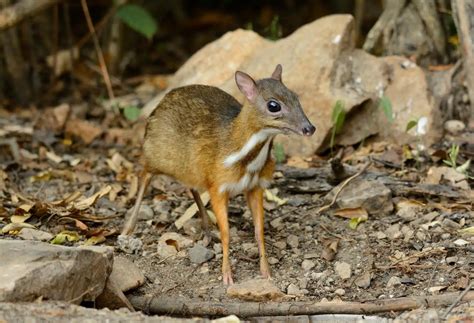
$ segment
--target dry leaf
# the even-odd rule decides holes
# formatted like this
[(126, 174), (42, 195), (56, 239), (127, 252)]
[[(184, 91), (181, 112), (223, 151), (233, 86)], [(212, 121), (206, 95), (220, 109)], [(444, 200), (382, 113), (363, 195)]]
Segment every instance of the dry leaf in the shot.
[(310, 164), (306, 160), (301, 157), (297, 156), (291, 156), (287, 161), (287, 165), (293, 167), (306, 169), (310, 167)]
[(2, 228), (2, 233), (9, 233), (17, 231), (19, 231), (23, 228), (29, 228), (36, 229), (36, 227), (28, 223), (24, 223), (12, 223), (8, 224)]
[(337, 216), (342, 217), (348, 219), (357, 219), (359, 218), (367, 220), (368, 218), (368, 212), (364, 209), (366, 208), (359, 207), (355, 208), (344, 208), (336, 210), (333, 214)]
[(74, 208), (78, 210), (84, 210), (91, 206), (92, 205), (100, 198), (109, 193), (111, 189), (111, 185), (108, 185), (104, 187), (98, 192), (89, 197), (74, 203)]
[(85, 144), (89, 144), (93, 142), (96, 138), (102, 134), (102, 128), (99, 126), (91, 122), (79, 119), (73, 118), (67, 121), (65, 130), (66, 134), (70, 134), (77, 137), (81, 138)]
[(328, 261), (333, 261), (337, 253), (339, 240), (327, 240), (323, 242), (324, 246), (324, 248), (321, 255), (322, 258)]
[(81, 221), (77, 219), (73, 219), (75, 220), (75, 226), (81, 230), (84, 231), (88, 230), (88, 226), (84, 223)]

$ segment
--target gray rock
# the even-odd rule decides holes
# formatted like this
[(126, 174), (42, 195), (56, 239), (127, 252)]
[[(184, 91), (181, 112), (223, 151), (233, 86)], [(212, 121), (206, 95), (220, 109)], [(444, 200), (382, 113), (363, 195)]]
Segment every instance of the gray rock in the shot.
[(112, 268), (113, 258), (113, 247), (68, 247), (53, 245), (41, 242), (33, 241), (0, 240), (0, 259), (2, 259), (2, 267), (0, 283), (0, 301), (6, 302), (25, 301), (32, 301), (40, 297), (47, 299), (68, 301), (77, 304), (84, 300), (94, 301), (102, 292)]
[(274, 246), (279, 249), (286, 249), (287, 243), (285, 241), (281, 240), (282, 241), (278, 241), (274, 243)]
[(355, 283), (358, 287), (363, 288), (365, 289), (370, 287), (372, 276), (370, 272), (368, 271), (366, 271), (355, 280)]
[(287, 237), (287, 242), (290, 247), (295, 248), (297, 248), (299, 244), (299, 240), (298, 236), (291, 234)]
[(295, 284), (291, 283), (287, 288), (287, 293), (288, 295), (301, 296), (304, 294), (302, 290)]
[(400, 278), (396, 276), (392, 276), (387, 283), (387, 288), (390, 288), (396, 286), (401, 285), (401, 280)]
[(280, 262), (279, 261), (277, 258), (273, 257), (268, 257), (267, 260), (270, 265), (274, 265)]
[[(354, 208), (363, 207), (370, 215), (385, 215), (393, 210), (392, 195), (390, 189), (386, 187), (383, 183), (377, 180), (370, 181), (362, 178), (356, 178), (347, 185), (342, 191), (338, 197), (337, 202), (337, 206), (340, 208)], [(324, 198), (328, 201), (332, 200), (334, 195), (339, 189), (339, 184)]]
[(335, 262), (334, 267), (334, 269), (337, 274), (340, 278), (345, 280), (350, 278), (352, 274), (351, 271), (351, 265), (345, 262)]
[(345, 290), (341, 288), (337, 289), (334, 291), (335, 294), (341, 296), (345, 295)]
[(24, 240), (48, 241), (50, 241), (54, 237), (51, 233), (39, 230), (28, 228), (23, 228), (18, 235), (18, 236)]
[(402, 234), (399, 223), (394, 223), (396, 224), (393, 224), (389, 227), (387, 229), (385, 232), (385, 233), (390, 240), (394, 240), (399, 238), (403, 235)]
[(189, 257), (191, 262), (197, 264), (201, 264), (208, 261), (214, 257), (214, 252), (200, 245), (196, 244), (195, 246), (190, 249), (189, 250)]
[(145, 204), (141, 204), (140, 209), (138, 213), (138, 219), (141, 220), (152, 220), (154, 217), (154, 213), (153, 209), (149, 206)]
[(313, 261), (309, 260), (305, 260), (302, 262), (302, 266), (303, 270), (308, 271), (315, 267), (316, 264)]
[(132, 311), (134, 311), (134, 309), (130, 302), (124, 294), (120, 288), (115, 280), (109, 278), (102, 293), (96, 298), (95, 303), (96, 308), (107, 308), (112, 310), (122, 308), (127, 308)]
[(145, 277), (138, 267), (134, 263), (128, 259), (123, 257), (118, 256), (114, 258), (114, 261), (112, 271), (109, 277), (109, 281), (113, 281), (122, 292), (126, 292), (130, 290), (134, 289), (144, 284), (145, 280)]
[(138, 238), (126, 235), (118, 235), (116, 243), (118, 248), (124, 252), (130, 254), (139, 254), (142, 250), (143, 246), (143, 242)]

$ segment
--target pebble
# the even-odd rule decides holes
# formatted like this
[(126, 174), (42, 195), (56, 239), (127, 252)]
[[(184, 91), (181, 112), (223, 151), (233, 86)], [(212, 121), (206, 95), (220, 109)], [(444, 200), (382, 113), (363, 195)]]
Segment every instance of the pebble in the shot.
[(355, 283), (358, 287), (366, 289), (366, 288), (370, 287), (372, 276), (370, 272), (368, 271), (365, 272), (355, 280)]
[(442, 226), (447, 229), (452, 229), (456, 230), (461, 228), (461, 225), (458, 223), (450, 219), (445, 218), (442, 222)]
[(268, 257), (267, 260), (270, 265), (274, 265), (280, 262), (279, 261), (277, 258), (273, 257)]
[(215, 243), (213, 247), (215, 253), (218, 254), (222, 253), (222, 244), (220, 243)]
[(282, 218), (280, 217), (275, 219), (270, 222), (271, 227), (275, 229), (281, 229), (283, 227)]
[(462, 121), (458, 120), (447, 120), (444, 125), (444, 129), (448, 132), (453, 135), (455, 135), (463, 131), (466, 127), (466, 126)]
[(379, 240), (386, 239), (387, 237), (388, 236), (384, 233), (380, 231), (379, 231), (377, 232), (376, 233), (376, 238)]
[(253, 279), (242, 283), (239, 283), (229, 286), (227, 290), (227, 295), (248, 301), (255, 301), (259, 302), (266, 301), (281, 299), (284, 295), (272, 281), (268, 279)]
[(336, 262), (334, 266), (334, 269), (335, 271), (341, 279), (349, 279), (351, 276), (351, 265), (345, 262)]
[(305, 260), (302, 262), (302, 266), (303, 270), (308, 271), (315, 267), (316, 264), (313, 261), (309, 260)]
[(335, 294), (341, 296), (345, 295), (345, 290), (341, 288), (337, 289), (334, 291)]
[(294, 295), (299, 296), (303, 295), (303, 291), (295, 284), (291, 283), (287, 288), (287, 294), (290, 295)]
[(416, 235), (416, 238), (422, 241), (425, 241), (426, 239), (426, 234), (422, 231), (417, 231), (415, 235)]
[(401, 285), (401, 281), (399, 277), (395, 276), (392, 276), (387, 283), (387, 287), (389, 288), (394, 286)]
[(295, 235), (292, 234), (287, 237), (287, 241), (288, 245), (293, 248), (297, 248), (299, 244), (299, 238)]
[[(154, 213), (153, 209), (149, 206), (145, 204), (142, 204), (138, 213), (138, 219), (141, 220), (150, 220), (154, 218)], [(132, 209), (133, 211), (133, 208)]]
[(307, 259), (311, 259), (320, 257), (319, 256), (319, 254), (317, 253), (306, 253), (308, 254), (304, 254), (304, 258)]
[(452, 257), (448, 257), (445, 259), (447, 264), (451, 265), (455, 264), (458, 260), (459, 258), (456, 256), (450, 256)]
[(392, 224), (390, 227), (389, 226), (385, 232), (387, 236), (390, 240), (394, 240), (400, 238), (402, 235), (402, 233), (400, 229), (400, 224), (398, 223), (394, 223), (396, 224)]
[(201, 264), (208, 261), (214, 257), (215, 255), (213, 251), (204, 247), (200, 245), (196, 244), (195, 246), (190, 249), (189, 250), (189, 257), (191, 262), (197, 264)]
[(274, 245), (276, 248), (281, 249), (286, 249), (287, 243), (285, 241), (281, 240), (282, 241), (275, 242)]
[(54, 236), (51, 233), (43, 231), (30, 228), (24, 228), (19, 232), (18, 236), (23, 239), (26, 240), (47, 241), (51, 240)]

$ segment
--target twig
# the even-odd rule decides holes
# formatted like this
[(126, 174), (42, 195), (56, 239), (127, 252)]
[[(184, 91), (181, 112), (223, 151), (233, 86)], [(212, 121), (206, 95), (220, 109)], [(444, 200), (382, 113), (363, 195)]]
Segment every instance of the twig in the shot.
[(362, 174), (372, 163), (371, 161), (363, 165), (365, 166), (355, 174), (345, 180), (341, 185), (334, 196), (330, 204), (321, 207), (316, 213), (319, 214), (324, 211), (328, 209), (334, 205), (339, 195), (346, 186), (353, 180)]
[(452, 310), (462, 299), (472, 288), (474, 285), (474, 281), (471, 281), (471, 282), (467, 288), (462, 292), (448, 308), (444, 314), (442, 318), (445, 319), (446, 319), (449, 314)]
[[(236, 315), (240, 317), (296, 315), (337, 314), (370, 314), (397, 311), (413, 310), (418, 308), (448, 306), (460, 293), (445, 293), (447, 294), (432, 296), (418, 296), (359, 302), (318, 303), (310, 302), (269, 302), (265, 303), (255, 302), (202, 302), (163, 296), (157, 297), (128, 296), (131, 303), (137, 310), (148, 309), (151, 314), (170, 314), (182, 316), (198, 316), (202, 317)], [(463, 301), (469, 301), (474, 300), (474, 291), (464, 294)]]
[(109, 74), (107, 68), (102, 50), (98, 39), (95, 30), (89, 11), (87, 3), (87, 0), (81, 0), (81, 3), (88, 27), (91, 34), (97, 55), (102, 74), (108, 93), (109, 99), (115, 99), (111, 83)]

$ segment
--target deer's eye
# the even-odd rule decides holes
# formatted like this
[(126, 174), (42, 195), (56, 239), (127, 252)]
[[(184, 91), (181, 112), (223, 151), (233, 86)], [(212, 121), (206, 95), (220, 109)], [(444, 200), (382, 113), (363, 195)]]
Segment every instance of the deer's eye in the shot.
[(272, 113), (276, 113), (280, 111), (281, 111), (281, 105), (277, 102), (275, 100), (271, 100), (267, 102), (267, 106), (268, 110)]

